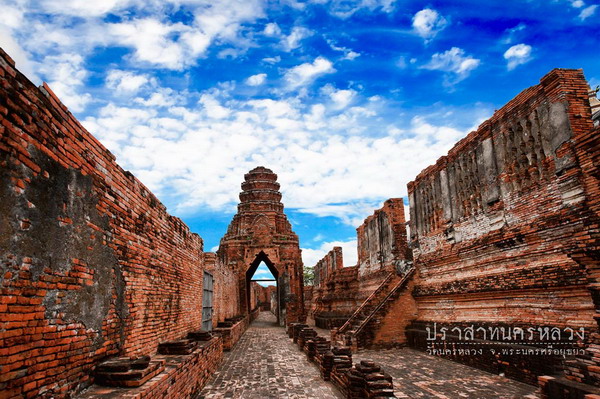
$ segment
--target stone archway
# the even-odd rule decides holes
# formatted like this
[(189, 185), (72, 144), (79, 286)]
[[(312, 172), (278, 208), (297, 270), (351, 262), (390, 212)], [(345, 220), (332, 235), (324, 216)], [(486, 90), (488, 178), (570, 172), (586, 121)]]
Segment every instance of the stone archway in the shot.
[(303, 297), (303, 267), (298, 237), (293, 231), (285, 214), (276, 174), (264, 167), (258, 167), (245, 174), (237, 213), (233, 218), (225, 235), (221, 240), (217, 254), (221, 263), (233, 268), (238, 276), (239, 298), (239, 314), (244, 315), (249, 313), (249, 294), (248, 273), (262, 261), (265, 262), (277, 280), (279, 301), (278, 318), (280, 325), (305, 320)]

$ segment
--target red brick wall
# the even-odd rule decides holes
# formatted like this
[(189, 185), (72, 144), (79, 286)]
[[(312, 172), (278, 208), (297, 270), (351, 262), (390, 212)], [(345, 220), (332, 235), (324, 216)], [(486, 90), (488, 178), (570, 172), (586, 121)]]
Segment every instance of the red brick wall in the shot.
[(0, 51), (0, 243), (0, 387), (4, 396), (64, 396), (89, 384), (89, 371), (99, 359), (116, 354), (133, 355), (154, 354), (159, 342), (179, 338), (189, 331), (201, 327), (202, 285), (202, 240), (198, 235), (191, 233), (181, 220), (169, 215), (165, 208), (145, 186), (116, 163), (114, 156), (83, 128), (46, 86), (39, 90), (15, 69), (11, 59)]
[(318, 326), (328, 328), (341, 326), (370, 294), (377, 289), (390, 272), (394, 272), (398, 269), (404, 269), (412, 259), (412, 255), (407, 243), (403, 199), (392, 198), (386, 201), (383, 206), (366, 219), (362, 225), (357, 228), (358, 255), (358, 266), (343, 267), (342, 247), (334, 247), (315, 267), (315, 284), (311, 308), (313, 317)]
[[(428, 322), (445, 323), (449, 328), (456, 324), (541, 326), (595, 329), (595, 307), (588, 285), (594, 278), (594, 261), (586, 262), (583, 248), (599, 248), (592, 227), (598, 223), (597, 213), (598, 183), (591, 166), (598, 155), (598, 146), (593, 137), (586, 82), (580, 70), (554, 70), (541, 79), (540, 84), (525, 90), (459, 143), (435, 164), (424, 170), (409, 186), (411, 233), (416, 266), (420, 276), (416, 282), (414, 292), (418, 308), (418, 329)], [(521, 376), (528, 381), (535, 381), (535, 371), (527, 370)], [(510, 364), (516, 368), (528, 366)]]
[(222, 265), (217, 259), (215, 253), (204, 252), (204, 261), (206, 269), (210, 271), (213, 275), (213, 326), (217, 326), (218, 323), (239, 315), (239, 296), (238, 277), (232, 268)]
[(362, 225), (357, 228), (358, 258), (359, 275), (363, 277), (381, 270), (393, 271), (398, 261), (412, 259), (412, 254), (408, 247), (405, 224), (404, 205), (402, 198), (392, 198), (385, 201), (383, 207), (375, 211), (373, 215), (366, 218)]
[(317, 263), (314, 267), (314, 286), (319, 287), (324, 287), (327, 281), (332, 278), (337, 270), (343, 268), (343, 256), (341, 247), (335, 247), (330, 251), (320, 260)]

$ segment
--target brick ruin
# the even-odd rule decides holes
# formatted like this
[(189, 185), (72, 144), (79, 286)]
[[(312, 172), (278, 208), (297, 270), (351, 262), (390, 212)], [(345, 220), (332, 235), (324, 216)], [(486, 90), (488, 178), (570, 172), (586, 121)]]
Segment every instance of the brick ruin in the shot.
[(222, 269), (229, 268), (238, 279), (232, 283), (237, 287), (239, 302), (235, 312), (239, 315), (248, 314), (254, 308), (250, 303), (250, 279), (263, 261), (277, 280), (276, 316), (280, 325), (304, 320), (303, 287), (303, 266), (298, 237), (292, 230), (284, 212), (276, 174), (264, 167), (257, 167), (245, 175), (238, 210), (220, 243), (216, 258)]
[[(600, 393), (600, 338), (598, 331), (599, 284), (598, 280), (600, 176), (599, 102), (589, 88), (581, 70), (556, 69), (543, 77), (538, 85), (525, 90), (470, 134), (408, 185), (410, 212), (410, 246), (414, 258), (403, 256), (404, 241), (395, 254), (392, 247), (385, 247), (383, 254), (365, 244), (360, 233), (373, 217), (359, 228), (359, 269), (363, 259), (383, 257), (406, 263), (396, 271), (398, 283), (382, 282), (378, 288), (358, 288), (355, 276), (347, 286), (369, 297), (357, 306), (336, 287), (346, 281), (345, 274), (368, 276), (371, 270), (364, 268), (364, 275), (352, 267), (339, 267), (340, 249), (335, 249), (315, 266), (315, 284), (310, 309), (318, 323), (320, 309), (352, 315), (339, 330), (332, 329), (332, 338), (353, 348), (404, 345), (424, 350), (525, 382), (542, 386), (542, 395), (557, 397)], [(563, 358), (563, 353), (544, 353), (538, 356), (522, 355), (528, 350), (544, 348), (549, 344), (554, 348), (580, 349)], [(496, 351), (467, 351), (474, 343)], [(397, 229), (404, 229), (403, 219), (398, 218)]]
[[(600, 104), (591, 93), (581, 70), (555, 69), (506, 105), (409, 184), (410, 238), (407, 234), (403, 199), (390, 199), (357, 229), (358, 264), (344, 268), (341, 247), (334, 248), (316, 265), (314, 286), (304, 288), (300, 243), (284, 213), (276, 174), (261, 166), (246, 174), (237, 211), (216, 253), (203, 252), (202, 239), (172, 215), (139, 180), (116, 164), (114, 156), (80, 125), (47, 85), (37, 88), (15, 69), (14, 62), (0, 49), (0, 371), (1, 397), (65, 398), (79, 395), (90, 398), (123, 394), (139, 397), (188, 397), (200, 389), (219, 364), (224, 352), (235, 344), (260, 309), (272, 311), (321, 370), (349, 396), (371, 395), (366, 375), (380, 367), (367, 361), (352, 367), (350, 349), (408, 345), (541, 387), (540, 396), (551, 398), (600, 393), (599, 277), (600, 211)], [(521, 351), (546, 348), (548, 341), (558, 348), (574, 346), (581, 350), (564, 358), (559, 354), (524, 356)], [(277, 287), (260, 287), (251, 277), (263, 261), (277, 279)], [(304, 323), (308, 315), (319, 327), (331, 329), (331, 340), (320, 338)], [(483, 344), (497, 352), (464, 352), (464, 342)], [(212, 313), (202, 312), (207, 292), (212, 296)], [(388, 394), (392, 385), (382, 371), (381, 387)], [(202, 328), (212, 323), (212, 335)], [(102, 381), (111, 389), (92, 384)]]
[[(83, 128), (47, 85), (37, 88), (17, 70), (11, 58), (0, 49), (0, 329), (0, 397), (68, 398), (91, 386), (94, 381), (110, 386), (112, 396), (126, 393), (146, 397), (187, 397), (198, 391), (221, 362), (222, 354), (236, 343), (264, 303), (273, 304), (282, 324), (303, 320), (302, 264), (298, 240), (284, 214), (275, 174), (262, 166), (247, 173), (238, 210), (216, 254), (203, 252), (202, 239), (177, 218), (168, 214), (165, 207), (139, 180), (116, 164), (114, 156)], [(250, 279), (260, 261), (264, 261), (278, 279), (278, 290), (264, 289)], [(95, 398), (107, 394), (107, 387), (86, 389), (84, 397)], [(211, 313), (203, 314), (203, 302), (208, 288), (213, 296)], [(200, 330), (212, 321), (213, 335)]]
[(405, 225), (404, 206), (402, 199), (394, 198), (386, 201), (383, 207), (367, 218), (361, 226), (357, 228), (358, 258), (357, 266), (343, 267), (342, 247), (335, 247), (314, 266), (314, 283), (311, 291), (312, 297), (311, 303), (306, 308), (318, 327), (329, 329), (342, 326), (351, 316), (360, 304), (364, 302), (381, 284), (388, 276), (406, 268), (411, 263), (412, 255), (408, 247)]

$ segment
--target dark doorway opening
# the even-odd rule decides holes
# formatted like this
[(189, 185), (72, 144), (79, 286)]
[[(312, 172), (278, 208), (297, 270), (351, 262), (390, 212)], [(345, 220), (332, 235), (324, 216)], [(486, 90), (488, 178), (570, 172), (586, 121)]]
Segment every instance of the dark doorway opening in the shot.
[[(275, 285), (275, 297), (272, 303), (271, 310), (276, 316), (278, 326), (280, 323), (280, 315), (281, 311), (280, 304), (280, 287), (278, 282), (279, 278), (279, 274), (276, 268), (265, 253), (261, 251), (252, 263), (246, 273), (246, 300), (248, 313), (252, 312), (255, 304), (252, 301), (252, 283), (254, 282), (264, 286)], [(259, 267), (261, 269), (258, 274)]]

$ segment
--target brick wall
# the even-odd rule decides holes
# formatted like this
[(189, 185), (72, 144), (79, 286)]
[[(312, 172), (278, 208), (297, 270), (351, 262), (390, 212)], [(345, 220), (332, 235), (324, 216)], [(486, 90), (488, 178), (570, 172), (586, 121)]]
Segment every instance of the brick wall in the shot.
[(358, 258), (358, 265), (349, 267), (343, 267), (343, 256), (341, 247), (335, 247), (320, 260), (315, 267), (315, 281), (312, 295), (311, 314), (318, 326), (324, 328), (341, 327), (357, 308), (372, 292), (376, 290), (389, 274), (406, 268), (412, 259), (412, 253), (408, 247), (404, 214), (404, 207), (402, 199), (393, 198), (386, 201), (383, 206), (366, 219), (362, 225), (357, 228)]
[(205, 268), (210, 271), (213, 275), (213, 326), (228, 319), (239, 315), (239, 296), (238, 277), (233, 269), (224, 265), (220, 264), (217, 260), (216, 254), (211, 252), (204, 252), (204, 260)]
[[(598, 176), (595, 169), (598, 157), (598, 142), (594, 135), (585, 80), (580, 70), (554, 70), (540, 80), (540, 84), (525, 90), (460, 142), (435, 164), (427, 168), (409, 186), (411, 237), (419, 277), (415, 283), (414, 296), (417, 302), (418, 318), (411, 330), (415, 337), (434, 321), (447, 328), (470, 325), (485, 327), (510, 325), (519, 326), (596, 329), (594, 318), (596, 308), (590, 290), (597, 277), (597, 255), (592, 255), (598, 248), (597, 232)], [(471, 358), (477, 366), (500, 370), (533, 384), (537, 373), (560, 370), (560, 359), (546, 359), (540, 364), (527, 357), (502, 359), (503, 365), (488, 363), (500, 360)]]
[(320, 287), (325, 285), (328, 280), (332, 277), (337, 270), (343, 268), (343, 256), (341, 247), (335, 247), (330, 251), (320, 260), (317, 263), (314, 267), (314, 286)]
[(89, 371), (97, 361), (108, 356), (153, 354), (161, 341), (176, 339), (201, 326), (202, 286), (202, 239), (191, 232), (182, 221), (169, 215), (165, 208), (142, 183), (116, 163), (113, 155), (85, 130), (46, 85), (38, 89), (15, 69), (13, 61), (0, 50), (0, 366), (1, 370), (0, 387), (4, 397), (61, 397), (89, 385)]
[(383, 207), (377, 210), (370, 216), (357, 228), (358, 260), (359, 276), (364, 277), (382, 270), (388, 271), (394, 271), (399, 262), (412, 259), (412, 252), (408, 247), (405, 224), (404, 205), (402, 198), (391, 198), (384, 202)]

